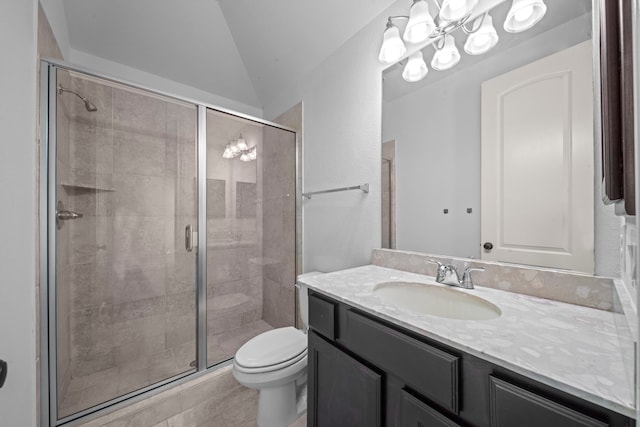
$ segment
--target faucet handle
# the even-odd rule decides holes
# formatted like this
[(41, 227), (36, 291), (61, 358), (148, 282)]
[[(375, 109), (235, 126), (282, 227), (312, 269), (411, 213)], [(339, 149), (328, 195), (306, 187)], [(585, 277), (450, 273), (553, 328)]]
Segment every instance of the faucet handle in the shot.
[(436, 283), (437, 282), (441, 282), (444, 280), (445, 274), (445, 266), (440, 262), (432, 259), (428, 259), (427, 262), (432, 263), (437, 265)]
[(438, 268), (441, 268), (445, 266), (440, 262), (436, 260), (430, 259), (425, 260), (430, 263), (437, 264)]
[(473, 284), (471, 276), (471, 272), (474, 271), (485, 271), (485, 267), (467, 267), (464, 271), (463, 273), (462, 282), (463, 287), (470, 289), (473, 289)]

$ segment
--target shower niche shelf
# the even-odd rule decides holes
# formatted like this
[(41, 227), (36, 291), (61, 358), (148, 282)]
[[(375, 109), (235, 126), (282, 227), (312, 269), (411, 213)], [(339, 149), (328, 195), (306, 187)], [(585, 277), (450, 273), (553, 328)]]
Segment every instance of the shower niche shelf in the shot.
[(93, 191), (115, 192), (115, 189), (104, 186), (99, 185), (79, 184), (75, 184), (63, 183), (62, 186), (66, 189), (70, 190)]

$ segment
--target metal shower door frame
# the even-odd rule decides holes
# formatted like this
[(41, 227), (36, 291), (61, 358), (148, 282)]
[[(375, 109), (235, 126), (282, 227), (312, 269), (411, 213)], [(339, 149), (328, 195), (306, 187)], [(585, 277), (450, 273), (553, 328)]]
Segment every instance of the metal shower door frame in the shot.
[[(199, 101), (164, 92), (69, 64), (63, 61), (45, 58), (40, 61), (40, 127), (38, 132), (40, 149), (39, 212), (39, 258), (40, 284), (39, 307), (40, 383), (40, 427), (53, 427), (63, 425), (75, 425), (88, 415), (98, 415), (138, 402), (156, 394), (214, 371), (231, 363), (232, 359), (207, 367), (207, 285), (207, 226), (206, 213), (207, 127), (206, 118), (208, 110), (229, 114), (233, 116), (293, 133), (295, 137), (295, 153), (296, 159), (295, 186), (296, 220), (295, 231), (296, 245), (295, 264), (298, 271), (299, 265), (297, 242), (302, 242), (301, 180), (300, 172), (302, 149), (298, 132), (294, 129), (255, 117)], [(56, 247), (56, 220), (55, 207), (57, 198), (56, 183), (56, 107), (57, 70), (64, 70), (82, 74), (194, 105), (197, 109), (197, 184), (198, 204), (197, 208), (198, 226), (196, 269), (196, 371), (182, 373), (63, 418), (58, 419), (57, 366)], [(298, 309), (296, 304), (295, 317)]]

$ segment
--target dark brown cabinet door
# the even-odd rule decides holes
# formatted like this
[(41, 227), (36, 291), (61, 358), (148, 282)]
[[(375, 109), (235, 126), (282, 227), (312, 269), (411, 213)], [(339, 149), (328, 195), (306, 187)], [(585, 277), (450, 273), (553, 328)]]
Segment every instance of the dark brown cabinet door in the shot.
[(609, 424), (600, 421), (524, 389), (497, 378), (490, 376), (491, 427), (538, 427), (542, 426), (549, 427), (605, 427)]
[(402, 427), (460, 427), (460, 425), (449, 419), (405, 390), (402, 390), (402, 403), (401, 408)]
[(313, 427), (376, 427), (381, 425), (382, 391), (382, 376), (375, 372), (340, 350), (322, 338), (313, 331), (309, 331), (308, 342), (308, 396), (309, 400), (308, 411), (308, 426)]

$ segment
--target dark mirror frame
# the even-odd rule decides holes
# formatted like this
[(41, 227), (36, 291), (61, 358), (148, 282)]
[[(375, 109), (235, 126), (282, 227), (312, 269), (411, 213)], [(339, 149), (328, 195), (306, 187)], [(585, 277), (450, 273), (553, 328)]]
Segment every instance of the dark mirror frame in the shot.
[(604, 182), (603, 200), (607, 203), (622, 202), (626, 215), (635, 215), (634, 148), (633, 70), (632, 21), (632, 3), (628, 0), (599, 0), (601, 104), (602, 169)]

